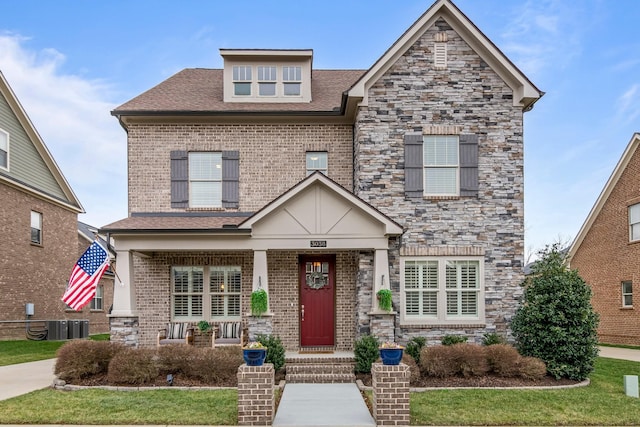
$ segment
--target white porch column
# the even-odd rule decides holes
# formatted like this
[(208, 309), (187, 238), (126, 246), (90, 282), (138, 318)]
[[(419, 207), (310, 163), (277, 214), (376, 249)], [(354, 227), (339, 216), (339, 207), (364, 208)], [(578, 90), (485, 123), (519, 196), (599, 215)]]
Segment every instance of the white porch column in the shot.
[(271, 313), (270, 306), (270, 299), (268, 281), (267, 251), (263, 250), (254, 250), (253, 267), (253, 272), (252, 291), (258, 290), (259, 288), (263, 289), (267, 292), (268, 300), (267, 313)]
[(376, 249), (374, 256), (374, 283), (372, 307), (374, 312), (381, 312), (376, 294), (381, 289), (390, 289), (389, 272), (388, 250), (384, 249)]
[(131, 251), (116, 251), (116, 275), (114, 285), (113, 307), (110, 316), (115, 317), (132, 317), (137, 316), (137, 308), (135, 290), (133, 264), (133, 256)]

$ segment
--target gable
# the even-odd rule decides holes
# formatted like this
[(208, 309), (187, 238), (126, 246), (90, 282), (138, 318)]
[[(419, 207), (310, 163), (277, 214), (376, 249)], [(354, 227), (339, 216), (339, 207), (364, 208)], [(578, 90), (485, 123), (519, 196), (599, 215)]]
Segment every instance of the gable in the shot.
[(10, 184), (40, 195), (67, 206), (78, 212), (83, 211), (81, 206), (46, 147), (23, 110), (17, 99), (6, 82), (3, 76), (0, 72), (0, 128), (9, 134), (9, 145), (8, 168), (0, 170), (0, 179)]

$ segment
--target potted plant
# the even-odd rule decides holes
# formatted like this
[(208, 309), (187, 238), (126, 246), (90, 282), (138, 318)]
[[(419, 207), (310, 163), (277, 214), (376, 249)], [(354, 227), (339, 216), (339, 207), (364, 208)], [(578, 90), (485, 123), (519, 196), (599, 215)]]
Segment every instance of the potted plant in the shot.
[(251, 295), (250, 305), (251, 307), (251, 312), (253, 316), (260, 316), (268, 311), (268, 297), (267, 292), (263, 289), (258, 289), (253, 291)]
[(262, 366), (266, 358), (266, 352), (267, 348), (259, 342), (249, 342), (243, 349), (243, 356), (245, 363), (249, 366)]
[(380, 309), (390, 312), (392, 309), (392, 295), (391, 290), (387, 289), (381, 289), (376, 293), (379, 304)]
[(380, 356), (384, 365), (398, 365), (402, 359), (404, 347), (394, 342), (385, 342), (379, 346), (379, 350)]
[(207, 332), (211, 330), (211, 325), (208, 321), (204, 320), (202, 320), (197, 323), (197, 327), (200, 332)]

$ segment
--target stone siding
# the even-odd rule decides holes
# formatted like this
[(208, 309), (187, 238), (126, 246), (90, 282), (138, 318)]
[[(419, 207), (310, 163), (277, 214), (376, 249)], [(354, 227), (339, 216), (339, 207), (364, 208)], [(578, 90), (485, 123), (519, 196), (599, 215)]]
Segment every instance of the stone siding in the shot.
[[(486, 324), (470, 332), (475, 334), (487, 329), (506, 333), (508, 324), (516, 309), (521, 284), (524, 251), (523, 126), (522, 109), (512, 105), (512, 90), (441, 18), (370, 88), (368, 105), (359, 111), (354, 130), (355, 159), (354, 166), (355, 194), (395, 220), (406, 229), (397, 246), (389, 251), (391, 288), (394, 292), (394, 305), (399, 304), (400, 256), (404, 254), (421, 255), (454, 255), (474, 253), (484, 255)], [(404, 181), (404, 135), (408, 133), (437, 134), (436, 133), (478, 134), (479, 142), (479, 197), (424, 198), (419, 200), (405, 198)], [(448, 63), (446, 70), (433, 67), (433, 45), (436, 34), (447, 33)], [(402, 327), (397, 330), (398, 337), (403, 341), (414, 335), (455, 333), (465, 325), (451, 325), (427, 330), (417, 327)]]
[[(640, 149), (636, 149), (629, 162), (571, 261), (571, 269), (577, 269), (580, 276), (589, 284), (593, 291), (592, 302), (594, 309), (600, 316), (598, 334), (600, 342), (614, 344), (640, 345), (640, 313), (638, 309), (640, 302), (640, 242), (629, 243), (629, 227), (628, 206), (640, 203)], [(632, 281), (633, 295), (633, 307), (622, 307), (622, 281)]]
[(240, 150), (240, 205), (238, 211), (255, 212), (306, 177), (306, 151), (328, 151), (328, 176), (351, 192), (353, 181), (352, 125), (282, 124), (252, 124), (230, 125), (196, 124), (131, 124), (128, 131), (129, 199), (129, 212), (148, 212), (185, 211), (185, 209), (172, 209), (170, 202), (170, 151), (175, 150), (207, 151)]

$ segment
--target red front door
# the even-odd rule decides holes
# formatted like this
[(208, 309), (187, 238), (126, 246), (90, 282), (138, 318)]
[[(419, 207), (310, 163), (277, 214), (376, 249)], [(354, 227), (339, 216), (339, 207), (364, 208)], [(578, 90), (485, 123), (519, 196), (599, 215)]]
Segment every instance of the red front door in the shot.
[(335, 256), (329, 255), (320, 255), (316, 256), (301, 256), (299, 262), (300, 302), (300, 339), (301, 347), (334, 346), (335, 342)]

